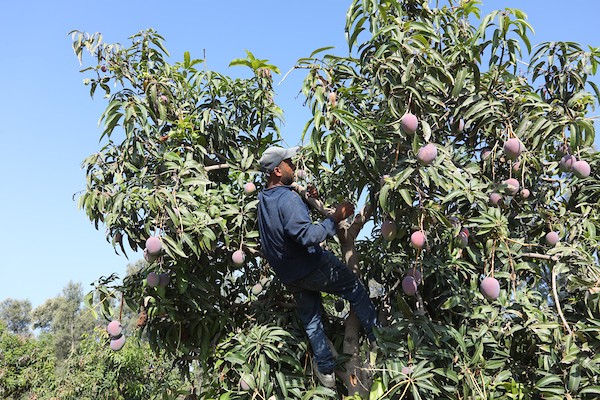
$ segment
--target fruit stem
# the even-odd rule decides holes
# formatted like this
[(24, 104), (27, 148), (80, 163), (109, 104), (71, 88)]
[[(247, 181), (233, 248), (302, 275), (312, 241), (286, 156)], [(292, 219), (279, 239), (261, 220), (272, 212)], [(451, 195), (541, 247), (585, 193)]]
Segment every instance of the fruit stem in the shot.
[(418, 289), (416, 293), (415, 292), (416, 303), (416, 307), (419, 312), (419, 314), (423, 315), (427, 315), (427, 311), (424, 307), (424, 303), (422, 297), (419, 292)]
[(522, 161), (521, 172), (521, 187), (524, 188), (525, 188), (525, 175), (526, 163), (526, 159), (525, 157)]
[(492, 158), (491, 167), (492, 177), (492, 181), (495, 181), (495, 165), (493, 161), (493, 157), (495, 157), (495, 152), (491, 152), (493, 153), (490, 156), (491, 160)]
[(508, 139), (513, 138), (511, 137), (516, 137), (512, 128), (512, 126), (509, 122), (506, 128), (507, 129)]

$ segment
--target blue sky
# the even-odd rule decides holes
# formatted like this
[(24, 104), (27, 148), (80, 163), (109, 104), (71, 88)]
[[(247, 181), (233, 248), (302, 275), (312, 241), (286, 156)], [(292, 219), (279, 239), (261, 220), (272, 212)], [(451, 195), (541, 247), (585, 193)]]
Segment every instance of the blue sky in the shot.
[[(141, 0), (85, 2), (5, 1), (0, 7), (0, 87), (4, 94), (0, 99), (0, 164), (1, 174), (0, 241), (4, 250), (0, 259), (0, 298), (29, 299), (34, 307), (59, 294), (69, 281), (81, 282), (87, 292), (95, 279), (115, 272), (122, 276), (128, 263), (136, 261), (142, 255), (132, 253), (129, 260), (115, 252), (105, 238), (103, 230), (97, 231), (77, 205), (78, 194), (85, 186), (85, 176), (80, 166), (83, 159), (99, 149), (98, 139), (100, 132), (97, 122), (107, 103), (99, 97), (91, 99), (71, 47), (69, 32), (75, 29), (87, 32), (101, 32), (107, 42), (128, 43), (127, 37), (145, 28), (153, 28), (162, 35), (174, 61), (182, 60), (183, 52), (189, 51), (194, 58), (201, 58), (206, 54), (208, 68), (235, 76), (243, 72), (237, 67), (227, 68), (232, 59), (245, 57), (246, 49), (280, 67), (282, 74), (275, 77), (277, 101), (283, 108), (286, 120), (281, 132), (289, 145), (297, 144), (309, 113), (302, 105), (303, 99), (298, 94), (303, 76), (303, 71), (294, 71), (280, 84), (281, 79), (298, 58), (307, 56), (318, 47), (335, 46), (339, 55), (346, 51), (343, 27), (349, 1), (320, 0), (284, 1), (170, 1)], [(600, 2), (593, 0), (566, 2), (534, 0), (522, 1), (487, 1), (482, 8), (486, 11), (508, 7), (516, 7), (526, 12), (535, 31), (531, 44), (549, 41), (572, 41), (587, 45), (600, 46), (597, 19), (600, 14)]]

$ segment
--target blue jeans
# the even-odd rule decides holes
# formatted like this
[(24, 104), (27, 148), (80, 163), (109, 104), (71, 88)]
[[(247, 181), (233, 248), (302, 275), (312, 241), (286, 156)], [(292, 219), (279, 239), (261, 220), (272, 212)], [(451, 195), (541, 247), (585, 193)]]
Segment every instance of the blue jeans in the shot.
[(285, 285), (294, 295), (297, 305), (297, 310), (300, 318), (304, 325), (307, 334), (320, 372), (327, 374), (333, 372), (335, 365), (334, 357), (328, 345), (328, 340), (325, 334), (322, 321), (322, 309), (321, 292), (337, 295), (347, 300), (351, 304), (352, 310), (356, 315), (370, 340), (375, 339), (372, 329), (377, 323), (377, 317), (375, 309), (364, 286), (352, 271), (332, 253), (325, 250), (317, 268), (303, 278)]

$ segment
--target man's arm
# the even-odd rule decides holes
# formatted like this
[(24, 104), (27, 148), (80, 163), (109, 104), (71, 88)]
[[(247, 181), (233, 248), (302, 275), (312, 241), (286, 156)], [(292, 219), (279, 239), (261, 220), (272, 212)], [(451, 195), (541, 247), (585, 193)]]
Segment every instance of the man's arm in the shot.
[(337, 224), (341, 221), (353, 215), (355, 210), (354, 205), (347, 201), (345, 201), (339, 204), (338, 204), (334, 212), (330, 216)]
[(310, 217), (307, 206), (303, 203), (301, 198), (293, 192), (289, 192), (295, 195), (286, 198), (287, 202), (281, 209), (283, 220), (285, 234), (301, 245), (306, 246), (317, 245), (335, 234), (335, 228), (340, 221), (354, 214), (354, 207), (348, 202), (344, 202), (338, 205), (333, 213), (320, 223), (314, 224)]
[(291, 186), (300, 196), (305, 203), (323, 215), (327, 216), (331, 216), (336, 213), (338, 213), (333, 217), (336, 224), (354, 214), (354, 206), (350, 203), (346, 201), (339, 204), (336, 209), (326, 208), (319, 197), (318, 191), (315, 186), (309, 184), (306, 188), (294, 182)]

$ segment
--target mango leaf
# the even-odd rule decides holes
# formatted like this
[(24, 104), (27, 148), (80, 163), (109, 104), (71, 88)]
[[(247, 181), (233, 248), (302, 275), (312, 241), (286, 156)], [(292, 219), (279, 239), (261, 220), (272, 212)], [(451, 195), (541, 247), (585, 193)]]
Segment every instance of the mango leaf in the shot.
[(376, 400), (381, 399), (386, 390), (381, 378), (376, 378), (373, 382), (373, 383), (370, 390), (369, 396), (369, 400)]

